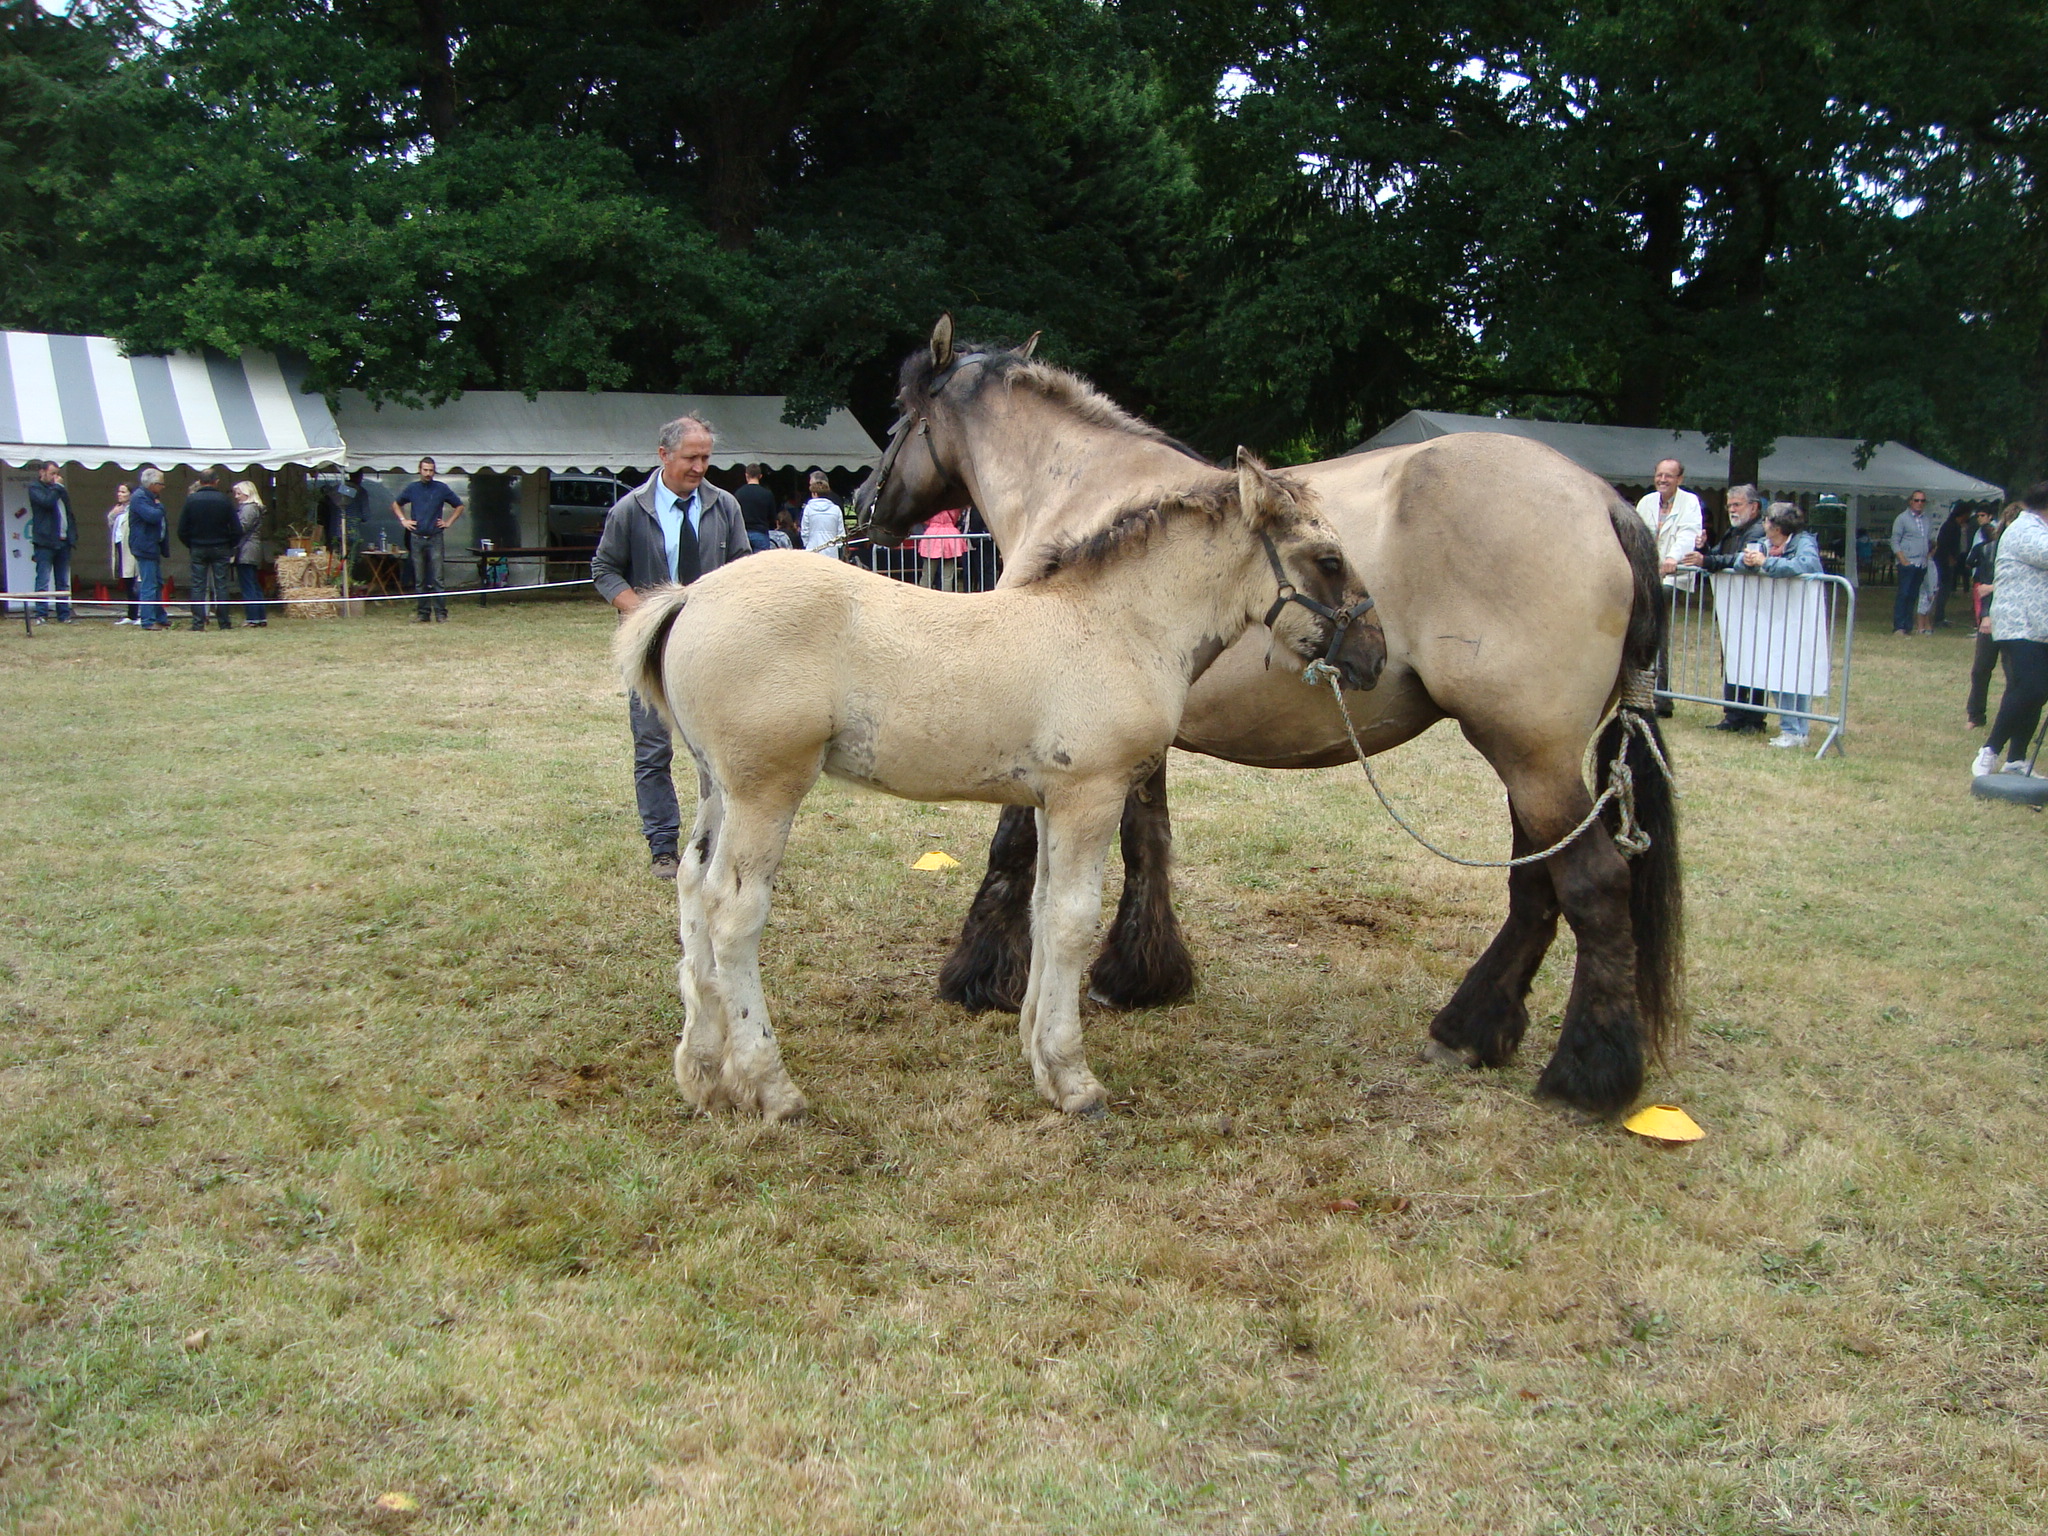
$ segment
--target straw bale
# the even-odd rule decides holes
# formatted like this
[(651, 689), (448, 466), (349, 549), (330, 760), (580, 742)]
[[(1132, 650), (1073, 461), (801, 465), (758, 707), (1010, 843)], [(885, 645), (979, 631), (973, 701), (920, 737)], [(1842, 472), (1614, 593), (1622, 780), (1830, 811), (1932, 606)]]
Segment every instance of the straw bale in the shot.
[(316, 551), (303, 555), (279, 555), (276, 564), (279, 588), (308, 586), (324, 583), (330, 585), (338, 582), (340, 571), (338, 560), (328, 551)]
[(323, 584), (302, 586), (281, 586), (279, 595), (285, 602), (284, 613), (292, 617), (337, 617), (341, 610), (334, 588)]

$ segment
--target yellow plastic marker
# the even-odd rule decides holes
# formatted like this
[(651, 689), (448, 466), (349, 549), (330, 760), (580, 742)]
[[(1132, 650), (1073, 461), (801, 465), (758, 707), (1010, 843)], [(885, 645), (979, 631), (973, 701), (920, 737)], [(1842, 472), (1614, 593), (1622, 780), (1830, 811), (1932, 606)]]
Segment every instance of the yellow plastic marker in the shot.
[(926, 871), (936, 871), (960, 868), (960, 862), (942, 851), (932, 850), (919, 858), (910, 866), (914, 869)]
[(1650, 1105), (1639, 1111), (1624, 1122), (1625, 1129), (1647, 1138), (1670, 1144), (1686, 1143), (1703, 1139), (1705, 1132), (1682, 1108), (1670, 1105)]

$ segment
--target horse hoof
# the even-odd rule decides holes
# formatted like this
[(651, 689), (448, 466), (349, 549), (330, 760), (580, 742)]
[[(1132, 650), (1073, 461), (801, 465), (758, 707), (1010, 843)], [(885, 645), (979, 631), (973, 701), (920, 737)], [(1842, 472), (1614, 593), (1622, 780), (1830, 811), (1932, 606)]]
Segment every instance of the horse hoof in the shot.
[(1455, 1070), (1467, 1070), (1476, 1069), (1481, 1065), (1477, 1051), (1470, 1048), (1452, 1048), (1433, 1038), (1426, 1041), (1422, 1048), (1420, 1055), (1423, 1062)]

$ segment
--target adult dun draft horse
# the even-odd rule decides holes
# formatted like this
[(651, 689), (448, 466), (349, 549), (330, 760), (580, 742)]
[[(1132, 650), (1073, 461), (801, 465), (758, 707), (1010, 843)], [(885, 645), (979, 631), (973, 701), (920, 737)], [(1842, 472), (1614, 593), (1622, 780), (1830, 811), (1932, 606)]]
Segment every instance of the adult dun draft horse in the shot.
[(728, 1104), (778, 1121), (802, 1115), (806, 1102), (782, 1064), (760, 979), (758, 946), (795, 810), (822, 772), (914, 800), (979, 800), (1020, 808), (1036, 822), (1028, 972), (1021, 1002), (1019, 1036), (1038, 1091), (1065, 1112), (1100, 1113), (1106, 1096), (1083, 1056), (1078, 992), (1099, 917), (1105, 856), (1130, 788), (1152, 776), (1174, 737), (1191, 683), (1249, 626), (1260, 625), (1289, 656), (1327, 657), (1356, 681), (1377, 670), (1383, 651), (1376, 626), (1350, 621), (1367, 606), (1332, 528), (1307, 495), (1240, 453), (1238, 472), (1184, 475), (1174, 493), (1133, 502), (1082, 538), (1048, 537), (1016, 560), (1009, 590), (983, 596), (931, 592), (801, 552), (762, 555), (651, 595), (621, 627), (613, 651), (629, 686), (660, 711), (697, 761), (701, 796), (678, 876), (685, 1026), (674, 1063), (681, 1091), (703, 1110)]
[[(1624, 684), (1652, 668), (1666, 619), (1653, 541), (1609, 486), (1546, 447), (1513, 436), (1465, 434), (1312, 464), (1288, 472), (1313, 489), (1375, 597), (1388, 655), (1378, 687), (1346, 698), (1366, 753), (1384, 752), (1449, 717), (1498, 773), (1509, 794), (1514, 857), (1547, 850), (1580, 824), (1624, 765), (1646, 850), (1627, 860), (1616, 846), (1617, 806), (1548, 858), (1510, 870), (1507, 920), (1430, 1025), (1424, 1053), (1446, 1065), (1498, 1068), (1512, 1059), (1528, 1026), (1526, 995), (1563, 915), (1577, 939), (1576, 969), (1556, 1048), (1537, 1082), (1538, 1093), (1595, 1116), (1616, 1114), (1641, 1092), (1646, 1058), (1678, 1023), (1682, 969), (1682, 893), (1673, 796), (1648, 695)], [(1099, 527), (1107, 509), (1167, 493), (1206, 472), (1198, 455), (1123, 411), (1076, 376), (1017, 350), (954, 346), (950, 317), (942, 317), (929, 342), (902, 365), (897, 428), (855, 504), (876, 539), (894, 543), (931, 512), (971, 501), (1006, 554)], [(1203, 673), (1187, 702), (1175, 745), (1238, 763), (1277, 768), (1327, 767), (1354, 757), (1335, 700), (1268, 660), (1262, 638), (1245, 636)], [(1169, 818), (1163, 762), (1127, 802), (1121, 828), (1127, 883), (1090, 983), (1097, 998), (1119, 1008), (1171, 1003), (1192, 988), (1194, 970), (1171, 907)], [(960, 943), (941, 975), (941, 995), (973, 1008), (1014, 1007), (1028, 966), (1027, 913), (1036, 866), (1031, 819), (1005, 811)], [(1596, 789), (1588, 791), (1582, 764), (1596, 734)]]

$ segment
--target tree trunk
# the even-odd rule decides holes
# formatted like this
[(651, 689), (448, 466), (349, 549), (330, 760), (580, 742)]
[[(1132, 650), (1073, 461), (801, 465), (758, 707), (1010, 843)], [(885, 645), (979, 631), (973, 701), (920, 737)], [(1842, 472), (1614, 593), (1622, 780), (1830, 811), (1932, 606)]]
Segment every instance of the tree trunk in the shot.
[(444, 0), (415, 0), (415, 12), (420, 31), (422, 58), (420, 82), (422, 114), (429, 132), (437, 142), (444, 142), (455, 132), (457, 99), (447, 18)]

